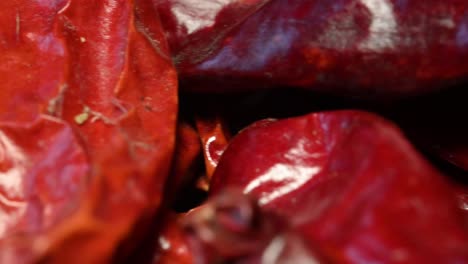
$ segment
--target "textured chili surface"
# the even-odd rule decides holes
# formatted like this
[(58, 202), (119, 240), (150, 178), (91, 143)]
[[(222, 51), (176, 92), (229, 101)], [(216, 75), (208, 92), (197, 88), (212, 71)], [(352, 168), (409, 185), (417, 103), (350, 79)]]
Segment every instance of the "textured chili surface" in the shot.
[(213, 194), (221, 193), (226, 188), (237, 187), (256, 198), (264, 210), (283, 216), (307, 242), (308, 247), (319, 252), (332, 262), (347, 263), (379, 262), (396, 263), (429, 263), (452, 262), (468, 263), (468, 232), (462, 212), (459, 208), (454, 192), (441, 174), (434, 170), (410, 145), (392, 124), (376, 116), (364, 112), (348, 111), (320, 113), (278, 121), (268, 120), (260, 121), (244, 130), (232, 140), (217, 166), (211, 186)]
[[(71, 1), (5, 1), (1, 3), (1, 54), (6, 62), (0, 66), (1, 92), (1, 143), (2, 155), (0, 161), (2, 169), (0, 185), (3, 190), (1, 203), (2, 227), (0, 246), (0, 261), (7, 263), (27, 263), (41, 261), (56, 263), (66, 260), (73, 263), (109, 263), (115, 254), (124, 255), (136, 245), (143, 225), (136, 227), (136, 223), (146, 223), (160, 206), (163, 185), (169, 169), (173, 149), (177, 106), (177, 78), (168, 55), (158, 18), (151, 5), (144, 1), (108, 0), (95, 2), (75, 0)], [(129, 244), (126, 239), (135, 239)]]
[(205, 163), (207, 181), (209, 182), (223, 152), (228, 144), (230, 136), (227, 131), (227, 127), (224, 120), (219, 116), (204, 117), (198, 116), (200, 117), (196, 117), (196, 124), (197, 128), (202, 144)]
[(218, 91), (237, 91), (248, 88), (275, 87), (281, 85), (295, 86), (337, 93), (370, 96), (386, 94), (408, 94), (421, 93), (448, 86), (465, 79), (468, 72), (468, 3), (462, 0), (438, 1), (356, 0), (342, 0), (330, 2), (326, 0), (303, 1), (269, 0), (238, 1), (234, 0), (204, 0), (200, 1), (186, 0), (153, 0), (161, 14), (173, 57), (183, 80), (189, 84), (188, 89)]

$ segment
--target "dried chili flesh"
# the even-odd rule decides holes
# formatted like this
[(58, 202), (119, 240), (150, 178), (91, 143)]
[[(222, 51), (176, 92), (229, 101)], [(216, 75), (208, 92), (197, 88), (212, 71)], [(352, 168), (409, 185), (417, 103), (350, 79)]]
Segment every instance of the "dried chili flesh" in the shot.
[(186, 89), (190, 90), (220, 92), (270, 88), (283, 85), (330, 92), (341, 95), (356, 95), (368, 97), (379, 97), (387, 95), (417, 94), (452, 86), (466, 79), (468, 71), (468, 37), (466, 30), (468, 23), (468, 4), (462, 0), (439, 1), (351, 0), (330, 1), (322, 0), (307, 1), (265, 0), (244, 1), (234, 0), (227, 1), (207, 0), (200, 1), (182, 0), (152, 1), (160, 12), (173, 57)]
[[(109, 262), (118, 254), (124, 255), (131, 251), (135, 241), (125, 242), (146, 228), (135, 225), (151, 217), (161, 205), (164, 184), (172, 157), (177, 109), (177, 78), (169, 56), (160, 24), (151, 5), (143, 1), (106, 0), (97, 2), (81, 1), (8, 1), (1, 4), (3, 33), (2, 55), (9, 63), (1, 65), (0, 74), (2, 81), (2, 121), (3, 149), (11, 155), (2, 159), (5, 175), (13, 172), (18, 191), (17, 196), (5, 198), (3, 210), (9, 216), (0, 245), (0, 260), (9, 263), (61, 262), (65, 259), (74, 263), (98, 263)], [(7, 213), (11, 202), (21, 204), (25, 208), (15, 213)], [(1, 185), (10, 190), (11, 177)], [(76, 259), (76, 252), (80, 252), (80, 257)]]

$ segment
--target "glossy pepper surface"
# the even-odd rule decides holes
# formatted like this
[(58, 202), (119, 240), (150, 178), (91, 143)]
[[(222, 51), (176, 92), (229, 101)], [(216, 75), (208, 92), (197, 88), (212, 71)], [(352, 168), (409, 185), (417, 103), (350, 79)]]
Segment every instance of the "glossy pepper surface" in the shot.
[(396, 95), (422, 93), (451, 86), (465, 79), (468, 73), (468, 4), (462, 0), (439, 1), (355, 0), (341, 0), (332, 2), (325, 0), (304, 1), (300, 0), (258, 0), (250, 1), (230, 0), (226, 1), (212, 0), (195, 1), (191, 0), (152, 0), (160, 12), (175, 64), (187, 89), (222, 92), (282, 86), (292, 86), (325, 91), (342, 95), (346, 94), (366, 96)]
[(2, 12), (2, 56), (6, 62), (0, 68), (2, 99), (1, 132), (2, 154), (0, 162), (2, 170), (0, 186), (3, 190), (1, 204), (3, 229), (0, 241), (0, 263), (58, 263), (64, 260), (74, 263), (104, 263), (127, 255), (136, 245), (141, 233), (161, 204), (163, 187), (172, 157), (177, 109), (177, 81), (159, 22), (151, 5), (144, 1), (107, 0), (95, 2), (79, 1), (5, 1), (0, 4)]
[(453, 262), (468, 263), (468, 232), (463, 213), (459, 208), (454, 191), (445, 178), (423, 159), (406, 140), (394, 125), (372, 114), (356, 111), (336, 111), (319, 113), (277, 121), (271, 120), (260, 121), (244, 130), (232, 140), (217, 166), (211, 186), (212, 196), (221, 193), (227, 188), (241, 188), (244, 193), (254, 196), (265, 212), (272, 212), (287, 219), (289, 224), (306, 240), (306, 246), (319, 253), (332, 262), (343, 263), (381, 262), (392, 263), (428, 263)]

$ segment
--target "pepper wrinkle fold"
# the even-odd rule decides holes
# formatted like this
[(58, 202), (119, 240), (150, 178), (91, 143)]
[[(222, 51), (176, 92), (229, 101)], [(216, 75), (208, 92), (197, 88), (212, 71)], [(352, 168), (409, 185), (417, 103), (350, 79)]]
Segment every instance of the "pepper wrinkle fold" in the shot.
[[(1, 92), (0, 137), (2, 153), (1, 160), (0, 188), (2, 192), (2, 226), (0, 244), (0, 263), (59, 263), (65, 259), (72, 263), (109, 263), (116, 257), (126, 257), (134, 248), (136, 243), (161, 207), (163, 190), (173, 153), (177, 107), (177, 76), (169, 57), (160, 22), (154, 15), (155, 11), (147, 1), (110, 0), (98, 1), (19, 1), (2, 1), (0, 55), (5, 63), (0, 66)], [(145, 22), (145, 34), (137, 27)]]

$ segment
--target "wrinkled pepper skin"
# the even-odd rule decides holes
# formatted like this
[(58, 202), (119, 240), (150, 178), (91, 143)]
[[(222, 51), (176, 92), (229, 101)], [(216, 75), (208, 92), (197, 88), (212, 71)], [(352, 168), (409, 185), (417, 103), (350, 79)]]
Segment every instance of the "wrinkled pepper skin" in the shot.
[(65, 260), (70, 263), (107, 263), (126, 256), (138, 243), (146, 226), (161, 206), (163, 188), (172, 161), (177, 110), (177, 78), (157, 15), (150, 2), (137, 0), (71, 1), (20, 0), (0, 2), (2, 17), (0, 55), (5, 57), (0, 69), (1, 112), (0, 117), (0, 150), (5, 154), (0, 157), (1, 172), (0, 178), (2, 226), (0, 238), (0, 263), (61, 263)]
[(407, 141), (393, 124), (375, 115), (358, 111), (337, 111), (318, 113), (279, 121), (269, 120), (260, 121), (245, 129), (233, 139), (221, 158), (213, 177), (211, 188), (212, 195), (217, 195), (227, 188), (241, 188), (244, 193), (254, 196), (264, 211), (272, 212), (285, 218), (307, 243), (309, 248), (315, 250), (333, 263), (367, 263), (371, 262), (394, 263), (468, 263), (468, 229), (453, 189), (443, 176), (424, 160)]
[(58, 23), (57, 14), (65, 5), (67, 1), (35, 1), (20, 0), (16, 1), (1, 1), (0, 6), (1, 11), (0, 26), (0, 55), (1, 59), (0, 72), (1, 87), (0, 92), (0, 121), (29, 122), (34, 121), (41, 112), (46, 112), (50, 101), (56, 97), (65, 82), (67, 58), (66, 49), (63, 39), (59, 38), (57, 30)]
[(273, 263), (263, 260), (264, 253), (276, 238), (285, 238), (287, 246), (293, 246), (294, 248), (285, 252), (276, 252), (282, 261), (294, 261), (307, 256), (308, 263), (320, 259), (312, 255), (310, 251), (297, 248), (302, 243), (300, 238), (290, 232), (288, 223), (271, 214), (260, 211), (254, 199), (243, 194), (237, 189), (226, 189), (221, 193), (211, 198), (202, 205), (187, 213), (169, 217), (162, 231), (159, 236), (153, 259), (155, 263)]
[(294, 86), (340, 94), (346, 94), (370, 97), (382, 95), (394, 95), (422, 93), (451, 86), (468, 78), (468, 2), (461, 0), (438, 1), (356, 0), (341, 0), (337, 1), (319, 0), (308, 1), (298, 0), (258, 0), (248, 1), (230, 0), (226, 1), (210, 0), (195, 1), (189, 0), (152, 0), (160, 12), (173, 57), (186, 89), (222, 92), (282, 86)]
[(0, 128), (1, 172), (0, 182), (1, 198), (0, 209), (2, 217), (0, 239), (4, 239), (17, 233), (35, 234), (44, 229), (50, 229), (67, 217), (78, 202), (88, 180), (88, 174), (90, 167), (85, 150), (74, 133), (71, 127), (61, 120), (48, 116), (43, 115), (31, 123), (1, 123)]
[(162, 231), (158, 234), (157, 243), (154, 251), (154, 255), (151, 263), (156, 264), (169, 264), (173, 263), (188, 264), (195, 264), (197, 259), (200, 260), (198, 255), (202, 253), (198, 248), (192, 247), (190, 236), (186, 233), (181, 220), (185, 214), (181, 215), (170, 214), (165, 218), (167, 219), (164, 223)]

